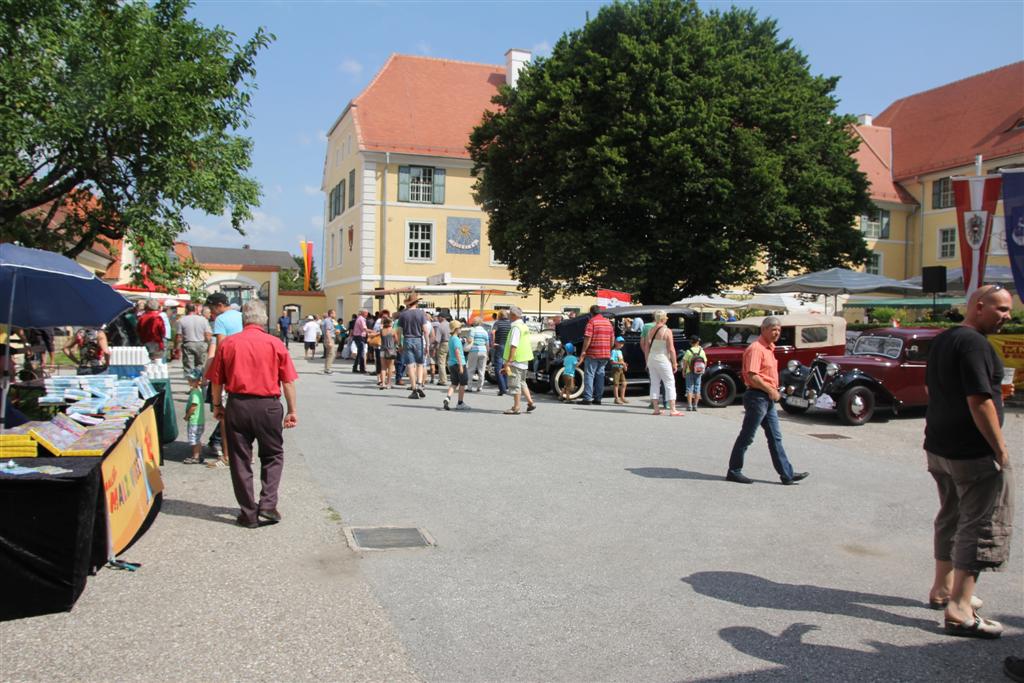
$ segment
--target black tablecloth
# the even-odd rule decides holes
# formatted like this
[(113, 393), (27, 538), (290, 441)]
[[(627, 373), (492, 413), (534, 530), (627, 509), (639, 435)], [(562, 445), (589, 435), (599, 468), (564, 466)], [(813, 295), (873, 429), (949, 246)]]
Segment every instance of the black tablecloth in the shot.
[(51, 465), (73, 470), (69, 474), (11, 476), (0, 473), (0, 575), (3, 579), (0, 597), (0, 620), (70, 610), (83, 590), (88, 576), (104, 565), (107, 554), (107, 537), (102, 494), (101, 457), (15, 458), (16, 464), (28, 467)]

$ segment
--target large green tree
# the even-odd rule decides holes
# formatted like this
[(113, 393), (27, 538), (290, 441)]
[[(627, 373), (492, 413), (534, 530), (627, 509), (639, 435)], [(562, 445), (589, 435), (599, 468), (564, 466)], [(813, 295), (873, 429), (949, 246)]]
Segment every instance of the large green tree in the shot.
[(0, 0), (0, 225), (5, 239), (74, 256), (101, 240), (127, 238), (158, 284), (174, 285), (186, 266), (171, 258), (173, 239), (187, 228), (182, 212), (189, 207), (218, 215), (227, 213), (238, 232), (261, 197), (258, 183), (248, 175), (252, 140), (237, 133), (249, 124), (255, 57), (274, 38), (261, 29), (241, 45), (224, 27), (206, 28), (187, 16), (188, 0)]
[(701, 11), (693, 1), (653, 0), (608, 5), (582, 28), (562, 36), (547, 59), (537, 59), (520, 74), (516, 88), (503, 87), (470, 139), (478, 199), (489, 216), (489, 235), (494, 250), (524, 287), (539, 287), (545, 295), (591, 293), (599, 286), (634, 292), (646, 303), (666, 303), (681, 295), (715, 292), (724, 286), (757, 280), (757, 264), (765, 262), (778, 271), (814, 269), (864, 261), (868, 251), (852, 220), (869, 206), (866, 179), (851, 156), (858, 146), (850, 133), (851, 117), (838, 115), (833, 91), (838, 79), (811, 75), (806, 58), (788, 41), (780, 41), (775, 21), (759, 19), (752, 10)]

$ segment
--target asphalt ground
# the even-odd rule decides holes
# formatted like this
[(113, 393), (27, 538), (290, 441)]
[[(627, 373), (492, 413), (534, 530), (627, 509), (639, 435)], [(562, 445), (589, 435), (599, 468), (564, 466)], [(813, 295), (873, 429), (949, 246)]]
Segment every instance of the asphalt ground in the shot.
[[(164, 512), (124, 557), (144, 564), (137, 573), (104, 570), (90, 581), (73, 612), (0, 624), (0, 668), (3, 680), (226, 680), (645, 681), (892, 681), (999, 680), (1002, 657), (1024, 654), (1024, 567), (1018, 507), (1010, 567), (1003, 573), (982, 575), (978, 593), (987, 601), (983, 613), (1007, 626), (1002, 640), (986, 642), (951, 638), (941, 633), (941, 614), (924, 606), (932, 575), (931, 524), (938, 502), (920, 450), (924, 417), (918, 413), (846, 428), (827, 415), (782, 416), (786, 447), (795, 468), (812, 474), (797, 486), (779, 486), (762, 437), (749, 449), (745, 473), (758, 481), (749, 487), (722, 480), (742, 414), (740, 405), (676, 417), (649, 415), (638, 395), (627, 405), (577, 406), (539, 397), (535, 414), (502, 416), (511, 401), (490, 389), (468, 396), (471, 412), (441, 411), (442, 389), (430, 386), (427, 399), (410, 400), (404, 390), (378, 391), (371, 378), (349, 373), (343, 360), (330, 377), (298, 358), (300, 427), (288, 431), (281, 524), (252, 531), (232, 526), (235, 510), (227, 472), (179, 464), (184, 448), (168, 450)], [(420, 549), (354, 552), (345, 543), (342, 526), (412, 526), (425, 528), (437, 546)], [(1006, 431), (1017, 472), (1024, 449), (1024, 412), (1007, 414)]]

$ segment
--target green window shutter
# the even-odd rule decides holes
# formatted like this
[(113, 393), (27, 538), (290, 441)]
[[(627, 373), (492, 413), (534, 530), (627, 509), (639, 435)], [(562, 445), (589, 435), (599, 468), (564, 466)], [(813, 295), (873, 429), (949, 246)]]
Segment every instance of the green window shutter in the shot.
[(355, 200), (355, 190), (356, 186), (355, 175), (355, 169), (351, 169), (349, 173), (349, 190), (348, 207), (350, 208), (354, 206)]
[(936, 209), (941, 208), (941, 194), (942, 184), (941, 180), (935, 180), (932, 185), (932, 209)]
[(434, 168), (433, 181), (433, 196), (432, 203), (437, 204), (445, 204), (445, 179), (446, 173), (444, 168)]
[(333, 220), (336, 215), (335, 210), (335, 195), (336, 193), (335, 188), (332, 188), (329, 193), (329, 220)]
[(398, 193), (398, 201), (408, 202), (410, 199), (410, 166), (399, 166)]
[(345, 208), (346, 194), (346, 184), (343, 179), (339, 184), (339, 214), (344, 212)]

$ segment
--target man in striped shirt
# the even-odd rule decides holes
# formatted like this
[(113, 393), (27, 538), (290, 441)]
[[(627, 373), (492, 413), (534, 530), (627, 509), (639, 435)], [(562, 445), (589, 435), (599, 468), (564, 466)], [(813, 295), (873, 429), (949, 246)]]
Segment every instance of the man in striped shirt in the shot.
[(605, 386), (605, 370), (610, 358), (612, 345), (614, 337), (614, 328), (611, 322), (601, 315), (601, 308), (594, 304), (590, 309), (590, 319), (586, 325), (582, 347), (579, 357), (583, 363), (584, 371), (584, 390), (583, 395), (579, 403), (583, 405), (600, 405)]

